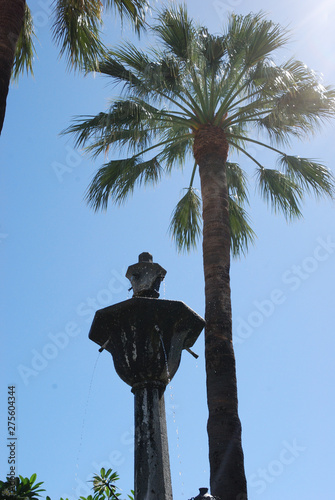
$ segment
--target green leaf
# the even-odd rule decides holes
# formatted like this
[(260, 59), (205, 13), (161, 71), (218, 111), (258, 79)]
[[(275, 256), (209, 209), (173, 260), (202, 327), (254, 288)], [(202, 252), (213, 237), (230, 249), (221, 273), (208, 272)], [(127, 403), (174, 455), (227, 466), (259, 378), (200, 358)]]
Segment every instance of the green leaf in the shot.
[(267, 202), (270, 203), (275, 212), (281, 210), (287, 219), (291, 219), (295, 217), (299, 217), (302, 215), (299, 207), (302, 196), (302, 189), (291, 179), (289, 177), (278, 171), (273, 169), (259, 168), (257, 172), (260, 193)]
[(244, 255), (247, 253), (249, 245), (254, 243), (256, 236), (249, 223), (249, 219), (248, 215), (244, 209), (231, 197), (229, 197), (229, 217), (230, 227), (231, 249), (232, 253), (234, 257), (239, 257), (243, 254)]
[(330, 170), (320, 163), (308, 159), (295, 156), (282, 155), (279, 161), (280, 165), (284, 168), (287, 175), (304, 190), (313, 192), (317, 196), (328, 196), (333, 199), (335, 191), (335, 180)]
[(202, 28), (198, 33), (198, 38), (200, 45), (200, 51), (205, 59), (207, 69), (212, 69), (215, 73), (223, 59), (223, 57), (227, 55), (227, 49), (226, 38), (223, 36), (218, 36), (210, 34), (207, 28)]
[(149, 3), (145, 0), (104, 0), (105, 7), (112, 8), (118, 12), (122, 22), (124, 18), (129, 20), (137, 33), (139, 33), (146, 28), (145, 17), (146, 12), (149, 7)]
[(19, 76), (25, 72), (33, 74), (33, 62), (34, 56), (36, 52), (33, 39), (36, 36), (34, 31), (33, 20), (29, 7), (26, 5), (25, 9), (25, 13), (22, 28), (17, 42), (12, 72), (12, 79), (17, 80)]
[(54, 20), (52, 27), (53, 38), (56, 44), (60, 46), (60, 52), (61, 56), (66, 54), (69, 66), (83, 68), (88, 66), (92, 67), (105, 51), (104, 47), (100, 40), (101, 12), (101, 5), (100, 0), (87, 0), (83, 2), (80, 0), (56, 0), (53, 15)]
[(195, 247), (201, 233), (201, 200), (194, 188), (190, 187), (186, 190), (186, 193), (178, 203), (172, 215), (169, 231), (176, 243), (178, 251), (189, 251)]
[(176, 6), (172, 5), (162, 11), (158, 16), (158, 24), (154, 25), (153, 30), (159, 35), (162, 42), (169, 51), (183, 61), (187, 61), (192, 57), (193, 45), (195, 30), (193, 22), (188, 16), (186, 8), (182, 5)]
[(177, 133), (171, 129), (167, 130), (164, 136), (167, 139), (171, 139), (171, 142), (165, 145), (160, 154), (160, 158), (163, 163), (164, 161), (165, 167), (167, 172), (170, 173), (172, 169), (176, 166), (183, 169), (185, 162), (192, 152), (192, 146), (193, 138), (191, 134), (185, 130), (185, 126), (180, 129), (180, 133)]
[(251, 13), (245, 16), (241, 15), (231, 14), (229, 18), (229, 22), (227, 32), (227, 43), (230, 59), (233, 63), (240, 62), (241, 65), (251, 67), (268, 56), (275, 50), (286, 44), (288, 40), (287, 32), (278, 24), (276, 24), (271, 21), (264, 19), (265, 14), (261, 12), (257, 14)]
[(123, 203), (128, 196), (132, 193), (136, 185), (151, 183), (155, 184), (159, 181), (162, 174), (162, 169), (157, 156), (149, 160), (142, 161), (134, 157), (128, 159), (112, 160), (103, 167), (99, 169), (87, 191), (86, 198), (88, 202), (95, 210), (107, 208), (108, 201), (111, 197), (112, 202), (119, 204)]
[(90, 152), (95, 156), (103, 152), (106, 154), (111, 146), (118, 148), (125, 146), (134, 153), (140, 151), (148, 145), (155, 131), (155, 122), (153, 117), (157, 111), (154, 107), (147, 105), (145, 102), (137, 100), (122, 100), (114, 102), (108, 113), (99, 113), (98, 115), (84, 119), (76, 119), (75, 123), (70, 127), (62, 132), (63, 134), (74, 133), (76, 147), (88, 145), (86, 150)]
[[(30, 478), (30, 482), (32, 485), (35, 481), (37, 476), (35, 472)], [(43, 483), (38, 483), (41, 484)], [(38, 486), (37, 484), (36, 486)]]
[(227, 180), (229, 195), (238, 199), (242, 202), (247, 201), (247, 181), (245, 173), (239, 166), (238, 163), (226, 162), (226, 170)]

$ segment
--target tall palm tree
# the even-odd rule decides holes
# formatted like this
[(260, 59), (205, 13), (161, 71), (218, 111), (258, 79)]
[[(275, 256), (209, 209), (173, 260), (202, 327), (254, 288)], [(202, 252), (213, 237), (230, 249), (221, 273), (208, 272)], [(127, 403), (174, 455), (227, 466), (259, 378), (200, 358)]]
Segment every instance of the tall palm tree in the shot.
[[(75, 134), (77, 146), (85, 146), (95, 156), (113, 149), (118, 154), (127, 147), (126, 157), (109, 161), (99, 169), (87, 191), (87, 201), (95, 210), (106, 209), (109, 201), (119, 204), (139, 185), (149, 183), (155, 184), (175, 167), (184, 167), (187, 157), (192, 158), (194, 165), (189, 186), (173, 212), (170, 229), (179, 248), (188, 250), (195, 245), (203, 227), (203, 254), (206, 310), (205, 345), (208, 409), (209, 413), (208, 425), (211, 493), (223, 500), (247, 499), (237, 395), (235, 361), (233, 348), (230, 279), (230, 256), (245, 252), (254, 235), (244, 207), (248, 201), (247, 175), (235, 161), (228, 161), (228, 154), (237, 153), (254, 162), (261, 196), (289, 219), (299, 216), (304, 192), (333, 197), (334, 180), (329, 170), (318, 162), (284, 152), (280, 145), (288, 145), (290, 138), (302, 138), (317, 129), (320, 124), (335, 115), (335, 90), (321, 84), (313, 72), (300, 62), (292, 59), (277, 65), (271, 58), (272, 53), (286, 44), (288, 36), (286, 31), (260, 14), (243, 16), (231, 15), (225, 33), (216, 37), (189, 18), (184, 7), (172, 7), (161, 11), (151, 31), (157, 38), (154, 47), (144, 51), (127, 42), (110, 51), (98, 67), (99, 71), (123, 86), (119, 97), (114, 99), (109, 109), (93, 117), (80, 117), (64, 132)], [(278, 168), (265, 168), (260, 157), (255, 158), (247, 148), (256, 144), (273, 153), (278, 159)], [(192, 185), (196, 173), (200, 174), (201, 198)]]
[[(100, 29), (102, 22), (102, 5), (108, 10), (114, 9), (120, 15), (121, 19), (127, 18), (132, 24), (138, 34), (145, 26), (145, 11), (149, 4), (147, 0), (104, 0), (102, 4), (101, 0), (56, 0), (55, 2), (49, 1), (54, 4), (53, 21), (52, 29), (55, 42), (60, 46), (60, 55), (67, 54), (69, 65), (75, 67), (80, 67), (93, 61), (103, 53), (103, 46), (100, 40)], [(11, 76), (17, 78), (23, 71), (32, 72), (32, 63), (35, 51), (33, 39), (34, 35), (33, 21), (30, 10), (25, 0), (0, 0), (0, 134), (3, 127), (8, 92)]]
[(0, 134), (2, 129), (5, 114), (7, 97), (17, 43), (23, 23), (25, 14), (25, 0), (0, 0)]

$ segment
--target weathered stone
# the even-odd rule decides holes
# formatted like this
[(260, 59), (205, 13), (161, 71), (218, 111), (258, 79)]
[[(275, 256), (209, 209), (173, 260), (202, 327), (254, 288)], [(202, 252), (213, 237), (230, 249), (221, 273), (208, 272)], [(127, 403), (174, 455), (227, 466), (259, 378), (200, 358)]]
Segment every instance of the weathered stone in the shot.
[[(204, 326), (204, 320), (181, 301), (165, 300), (137, 297), (123, 302), (107, 307), (96, 312), (89, 334), (89, 338), (101, 346), (105, 345), (104, 349), (112, 354), (115, 368), (121, 379), (132, 387), (137, 383), (151, 381), (161, 381), (167, 384), (169, 379), (173, 377), (179, 366), (182, 349), (192, 347)], [(169, 374), (166, 373), (168, 365)]]
[(129, 266), (126, 275), (131, 283), (134, 294), (134, 296), (150, 297), (157, 298), (159, 297), (159, 287), (166, 274), (166, 270), (157, 263), (153, 263), (153, 259), (151, 254), (146, 251), (139, 255), (139, 263)]
[[(97, 311), (90, 330), (89, 338), (106, 350), (112, 354), (115, 368), (121, 379), (132, 387), (135, 398), (135, 500), (172, 500), (172, 493), (164, 400), (165, 387), (175, 374), (179, 366), (182, 350), (191, 348), (204, 327), (204, 320), (182, 302), (149, 298), (152, 292), (158, 292), (155, 280), (160, 282), (166, 271), (157, 264), (152, 263), (151, 254), (141, 254), (139, 263), (129, 267), (127, 273), (128, 278), (136, 276), (135, 282), (142, 284), (134, 292), (133, 298)], [(146, 278), (142, 277), (147, 273), (151, 276)]]

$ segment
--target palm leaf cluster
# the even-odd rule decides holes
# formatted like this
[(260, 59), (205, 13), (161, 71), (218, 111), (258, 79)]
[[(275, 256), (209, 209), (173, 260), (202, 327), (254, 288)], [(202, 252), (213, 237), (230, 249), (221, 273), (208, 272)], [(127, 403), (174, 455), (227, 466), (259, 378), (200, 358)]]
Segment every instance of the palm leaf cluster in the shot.
[(16, 46), (15, 56), (13, 64), (12, 73), (12, 77), (14, 80), (18, 80), (19, 75), (25, 72), (33, 74), (33, 61), (35, 52), (34, 41), (34, 36), (35, 36), (32, 16), (29, 8), (26, 4), (25, 9), (25, 13), (24, 17), (23, 24)]
[[(103, 22), (102, 16), (104, 11), (114, 10), (119, 16), (122, 23), (124, 19), (130, 22), (138, 34), (145, 28), (145, 14), (149, 7), (148, 0), (49, 0), (53, 4), (52, 21), (52, 32), (54, 41), (60, 48), (60, 56), (66, 55), (69, 66), (80, 69), (89, 64), (93, 64), (104, 52), (104, 46), (101, 40), (101, 30)], [(24, 23), (17, 45), (12, 78), (16, 78), (25, 71), (33, 73), (32, 64), (35, 51), (34, 42), (35, 35), (32, 15), (28, 5), (26, 5)]]
[[(109, 52), (93, 69), (99, 71), (121, 87), (120, 96), (114, 99), (107, 111), (94, 117), (79, 118), (65, 132), (75, 134), (77, 146), (84, 146), (94, 155), (110, 152), (119, 158), (107, 162), (96, 174), (87, 192), (87, 201), (96, 210), (106, 208), (109, 199), (115, 203), (122, 203), (136, 186), (149, 182), (155, 184), (175, 167), (182, 168), (191, 156), (196, 132), (207, 126), (223, 129), (229, 148), (229, 154), (236, 153), (254, 162), (260, 194), (274, 207), (289, 219), (301, 216), (301, 204), (304, 192), (332, 196), (334, 191), (334, 180), (329, 170), (318, 161), (289, 155), (281, 148), (290, 146), (290, 140), (312, 134), (324, 121), (333, 117), (335, 110), (335, 90), (321, 83), (314, 72), (298, 61), (292, 59), (277, 65), (272, 58), (274, 52), (287, 44), (288, 34), (282, 27), (266, 19), (262, 13), (243, 16), (231, 14), (222, 35), (213, 35), (190, 19), (185, 8), (176, 6), (161, 11), (150, 30), (155, 39), (154, 45), (145, 51), (127, 41)], [(234, 256), (244, 252), (254, 237), (245, 208), (248, 204), (248, 177), (238, 164), (230, 160), (221, 166), (226, 169), (230, 204), (231, 246)], [(195, 163), (190, 183), (173, 213), (170, 228), (179, 249), (189, 249), (196, 244), (201, 231), (201, 200), (192, 184), (197, 168)], [(278, 159), (277, 167), (269, 168), (250, 152), (250, 146), (260, 146), (272, 152)], [(126, 153), (120, 158), (120, 151)]]

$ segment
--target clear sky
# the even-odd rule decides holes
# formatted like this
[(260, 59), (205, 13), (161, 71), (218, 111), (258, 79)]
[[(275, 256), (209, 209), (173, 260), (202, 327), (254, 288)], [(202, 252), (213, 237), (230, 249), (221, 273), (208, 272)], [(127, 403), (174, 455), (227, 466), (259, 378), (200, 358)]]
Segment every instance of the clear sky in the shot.
[[(201, 248), (189, 255), (178, 255), (167, 232), (170, 216), (183, 188), (188, 185), (191, 165), (186, 166), (184, 174), (177, 172), (156, 188), (137, 191), (125, 206), (94, 215), (82, 199), (87, 186), (102, 159), (96, 162), (76, 151), (70, 138), (59, 135), (75, 115), (99, 113), (116, 93), (106, 78), (69, 73), (50, 39), (50, 0), (33, 0), (29, 3), (34, 15), (39, 40), (34, 68), (36, 78), (24, 77), (10, 89), (5, 123), (0, 141), (1, 213), (0, 217), (2, 369), (0, 393), (1, 423), (0, 479), (9, 473), (7, 439), (7, 385), (16, 384), (18, 473), (27, 477), (36, 472), (53, 500), (63, 496), (72, 500), (89, 493), (87, 479), (103, 465), (118, 470), (124, 495), (133, 487), (133, 397), (128, 386), (117, 377), (109, 353), (98, 354), (98, 347), (87, 339), (94, 310), (128, 299), (128, 284), (124, 276), (127, 267), (137, 261), (138, 254), (148, 250), (167, 271), (161, 298), (181, 300), (204, 316), (204, 293)], [(258, 239), (246, 258), (232, 262), (233, 315), (240, 413), (250, 500), (310, 500), (332, 498), (334, 467), (334, 290), (335, 244), (334, 203), (306, 198), (303, 219), (288, 226), (282, 216), (272, 214), (251, 188), (250, 213)], [(209, 485), (203, 333), (193, 349), (200, 355), (197, 361), (185, 351), (181, 365), (166, 394), (170, 455), (175, 500), (195, 496), (199, 487)], [(219, 32), (228, 11), (243, 12), (266, 10), (270, 18), (292, 28), (292, 42), (280, 58), (294, 56), (324, 75), (324, 82), (335, 85), (335, 7), (333, 1), (214, 1), (188, 0), (189, 12), (215, 33)], [(294, 144), (291, 153), (319, 159), (335, 170), (334, 124), (328, 125), (310, 141)], [(112, 19), (105, 27), (106, 40), (112, 45), (132, 34)], [(251, 165), (240, 158), (241, 165), (252, 175)]]

